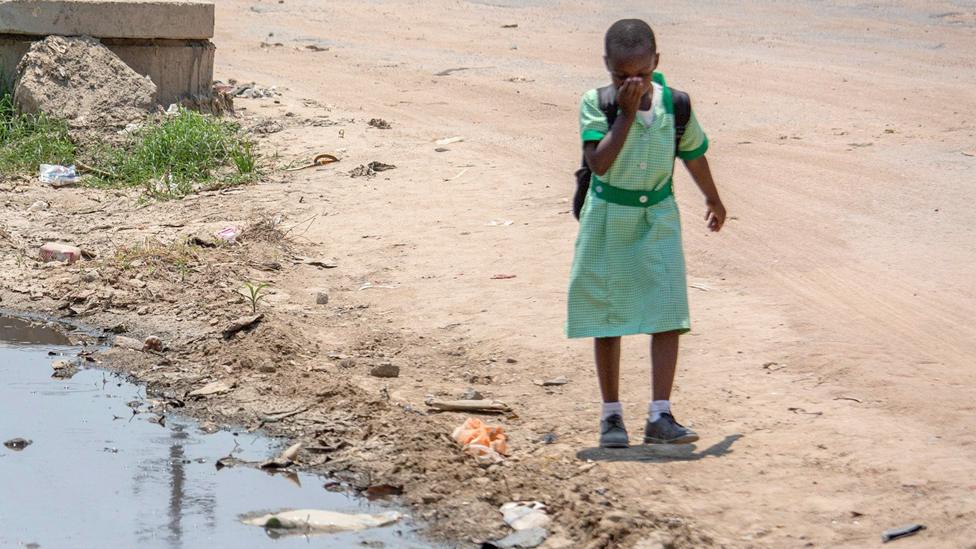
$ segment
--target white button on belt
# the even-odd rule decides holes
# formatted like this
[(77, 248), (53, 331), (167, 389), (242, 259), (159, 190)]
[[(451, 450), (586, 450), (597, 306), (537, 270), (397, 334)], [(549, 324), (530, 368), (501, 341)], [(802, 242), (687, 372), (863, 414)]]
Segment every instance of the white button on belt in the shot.
[(598, 193), (602, 193), (603, 191), (603, 187), (601, 186), (597, 186), (596, 188), (596, 192)]
[(639, 202), (643, 204), (644, 203), (648, 202), (648, 198), (646, 195), (642, 195), (639, 199)]
[(640, 168), (642, 169), (646, 169), (647, 167), (647, 163), (645, 162), (641, 162), (640, 164)]

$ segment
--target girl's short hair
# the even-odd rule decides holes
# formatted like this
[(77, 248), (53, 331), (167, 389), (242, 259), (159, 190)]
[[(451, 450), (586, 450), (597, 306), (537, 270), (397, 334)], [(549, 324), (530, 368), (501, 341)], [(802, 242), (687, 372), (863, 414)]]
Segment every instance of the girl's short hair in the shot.
[(614, 23), (608, 30), (605, 37), (605, 53), (607, 57), (634, 52), (636, 50), (650, 50), (651, 54), (656, 53), (656, 40), (652, 29), (645, 21), (637, 19), (623, 19)]

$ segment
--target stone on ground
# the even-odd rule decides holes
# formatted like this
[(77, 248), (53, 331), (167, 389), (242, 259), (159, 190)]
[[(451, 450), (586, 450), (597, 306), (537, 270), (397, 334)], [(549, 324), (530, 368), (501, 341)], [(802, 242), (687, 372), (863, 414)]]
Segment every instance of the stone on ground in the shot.
[(65, 119), (72, 128), (87, 129), (123, 127), (132, 122), (144, 119), (153, 109), (156, 103), (157, 88), (150, 79), (139, 75), (107, 48), (95, 39), (84, 37), (71, 38), (58, 36), (52, 36), (33, 44), (18, 66), (18, 79), (15, 86), (14, 98), (18, 108), (26, 112), (43, 112), (57, 118)]

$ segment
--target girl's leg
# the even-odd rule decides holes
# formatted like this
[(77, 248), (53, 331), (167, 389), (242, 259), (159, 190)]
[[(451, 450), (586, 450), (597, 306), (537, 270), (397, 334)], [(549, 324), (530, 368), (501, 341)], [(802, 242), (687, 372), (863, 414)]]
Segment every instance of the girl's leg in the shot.
[(595, 359), (599, 383), (603, 401), (607, 403), (619, 401), (620, 342), (621, 337), (595, 338)]
[(652, 373), (652, 398), (656, 401), (669, 401), (676, 370), (680, 332), (676, 331), (653, 334), (651, 347)]

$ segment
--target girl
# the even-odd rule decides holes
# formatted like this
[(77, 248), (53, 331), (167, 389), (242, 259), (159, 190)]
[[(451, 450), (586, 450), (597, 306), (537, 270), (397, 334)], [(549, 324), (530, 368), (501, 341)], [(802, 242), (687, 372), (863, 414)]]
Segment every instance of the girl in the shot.
[(605, 63), (612, 76), (618, 110), (611, 127), (601, 107), (598, 90), (591, 90), (582, 97), (580, 119), (584, 156), (593, 174), (581, 215), (569, 287), (567, 334), (570, 338), (594, 337), (596, 366), (603, 400), (600, 431), (600, 447), (627, 447), (629, 443), (618, 395), (621, 335), (652, 334), (652, 394), (644, 438), (645, 443), (689, 443), (698, 440), (698, 434), (675, 421), (670, 409), (670, 395), (676, 369), (679, 335), (690, 330), (685, 273), (678, 209), (673, 196), (671, 179), (675, 156), (681, 158), (706, 199), (706, 226), (712, 231), (720, 231), (727, 215), (713, 181), (705, 155), (709, 144), (692, 111), (675, 153), (675, 115), (670, 92), (656, 71), (659, 59), (652, 29), (644, 21), (629, 19), (612, 24), (605, 38)]

